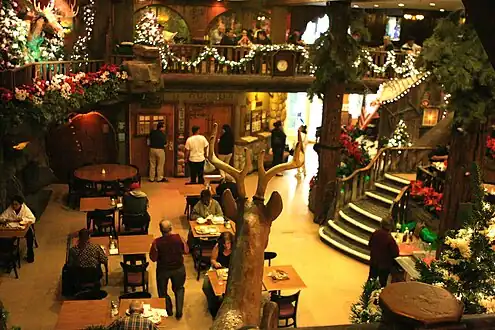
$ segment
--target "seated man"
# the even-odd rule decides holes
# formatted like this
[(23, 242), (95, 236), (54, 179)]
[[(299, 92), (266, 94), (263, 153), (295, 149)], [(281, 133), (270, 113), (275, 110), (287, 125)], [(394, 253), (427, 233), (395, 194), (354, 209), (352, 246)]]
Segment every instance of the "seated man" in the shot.
[(211, 215), (212, 216), (224, 216), (220, 204), (216, 200), (212, 199), (211, 191), (207, 189), (202, 191), (200, 195), (201, 199), (194, 207), (191, 218), (194, 220), (200, 218), (206, 218)]
[[(9, 222), (18, 222), (22, 224), (31, 225), (35, 223), (36, 219), (31, 211), (24, 202), (24, 198), (21, 196), (13, 196), (11, 204), (0, 216), (0, 222), (4, 223)], [(27, 244), (27, 262), (31, 263), (34, 262), (34, 251), (33, 247), (34, 243), (34, 232), (32, 226), (25, 235)]]
[[(90, 237), (88, 229), (81, 229), (78, 234), (78, 244), (70, 248), (69, 253), (69, 267), (79, 268), (77, 273), (73, 274), (82, 282), (85, 283), (94, 282), (98, 282), (102, 276), (101, 267), (102, 263), (107, 269), (108, 265), (108, 259), (103, 250), (100, 246), (90, 242)], [(87, 269), (87, 272), (81, 272), (80, 268)]]
[(148, 225), (150, 221), (150, 216), (147, 210), (149, 206), (149, 201), (146, 193), (141, 190), (139, 183), (133, 183), (130, 187), (131, 190), (123, 196), (123, 211), (122, 209), (123, 217), (123, 225), (126, 226), (126, 219), (125, 215), (141, 215), (145, 218)]
[[(220, 196), (222, 198), (224, 191), (229, 190), (230, 190), (235, 200), (238, 198), (238, 194), (237, 187), (235, 183), (233, 178), (229, 175), (227, 174), (225, 178), (216, 188), (216, 194)], [(223, 204), (223, 199), (222, 202)]]
[(156, 330), (158, 329), (154, 323), (147, 318), (143, 317), (144, 310), (143, 303), (135, 300), (130, 303), (129, 308), (129, 315), (116, 320), (110, 325), (109, 329), (114, 330)]

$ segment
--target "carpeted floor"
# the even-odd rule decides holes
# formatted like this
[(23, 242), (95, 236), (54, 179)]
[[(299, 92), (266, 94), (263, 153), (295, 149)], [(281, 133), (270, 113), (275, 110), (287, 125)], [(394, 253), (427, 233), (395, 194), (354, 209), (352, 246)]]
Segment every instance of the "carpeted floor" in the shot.
[[(350, 304), (357, 300), (368, 271), (367, 266), (355, 261), (332, 249), (320, 241), (317, 233), (318, 227), (312, 221), (312, 215), (307, 209), (308, 185), (310, 178), (316, 171), (315, 156), (309, 152), (308, 167), (308, 176), (303, 180), (294, 178), (295, 171), (289, 171), (282, 177), (275, 177), (268, 187), (268, 191), (278, 190), (281, 194), (284, 202), (284, 210), (280, 217), (273, 223), (268, 250), (278, 252), (278, 257), (273, 261), (273, 265), (292, 264), (309, 288), (302, 290), (298, 312), (298, 326), (336, 325), (348, 323), (348, 319)], [(53, 193), (51, 202), (36, 227), (39, 248), (35, 250), (36, 259), (34, 264), (23, 263), (17, 281), (12, 274), (0, 274), (0, 298), (10, 313), (10, 324), (20, 326), (24, 330), (53, 329), (56, 323), (62, 300), (60, 296), (60, 276), (66, 253), (66, 238), (68, 233), (77, 231), (85, 226), (85, 213), (68, 209), (64, 205), (64, 199), (68, 188), (64, 185), (53, 185)], [(184, 196), (180, 194), (179, 189), (187, 180), (172, 178), (170, 183), (143, 183), (143, 190), (149, 195), (151, 216), (150, 235), (159, 236), (158, 224), (161, 219), (168, 219), (173, 222), (175, 231), (187, 238), (188, 224), (183, 214), (184, 208)], [(190, 256), (186, 256), (187, 277), (184, 316), (180, 322), (172, 318), (167, 319), (167, 329), (208, 329), (212, 321), (206, 310), (206, 301), (201, 290), (202, 280), (197, 281)], [(110, 257), (109, 285), (103, 288), (109, 293), (110, 299), (116, 299), (123, 291), (123, 275), (120, 265), (120, 256)], [(254, 174), (249, 176), (246, 182), (248, 194), (254, 194), (258, 177)], [(150, 268), (150, 290), (153, 296), (157, 296), (154, 272), (155, 268), (153, 263)]]

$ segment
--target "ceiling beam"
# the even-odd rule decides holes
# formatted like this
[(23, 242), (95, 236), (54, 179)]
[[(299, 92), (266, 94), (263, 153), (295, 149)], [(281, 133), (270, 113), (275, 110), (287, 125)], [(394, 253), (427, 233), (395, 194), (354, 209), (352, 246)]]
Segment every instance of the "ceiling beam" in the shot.
[(495, 30), (495, 21), (493, 18), (493, 14), (495, 11), (495, 0), (463, 0), (469, 22), (475, 27), (477, 33), (492, 64), (495, 69), (495, 39), (493, 39), (493, 33)]

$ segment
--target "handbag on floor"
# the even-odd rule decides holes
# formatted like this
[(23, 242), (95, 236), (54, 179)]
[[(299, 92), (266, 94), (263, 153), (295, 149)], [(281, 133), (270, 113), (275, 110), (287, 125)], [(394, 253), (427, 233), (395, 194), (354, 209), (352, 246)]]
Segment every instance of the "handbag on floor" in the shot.
[(207, 174), (214, 172), (216, 169), (216, 168), (210, 161), (206, 159), (205, 161), (204, 168), (204, 173), (208, 173)]

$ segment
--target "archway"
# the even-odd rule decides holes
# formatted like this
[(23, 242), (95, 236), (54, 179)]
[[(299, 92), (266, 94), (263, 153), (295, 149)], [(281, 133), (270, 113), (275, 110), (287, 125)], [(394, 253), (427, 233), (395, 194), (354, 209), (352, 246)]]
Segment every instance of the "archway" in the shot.
[(179, 13), (172, 9), (168, 7), (161, 5), (152, 5), (141, 8), (134, 13), (134, 26), (135, 26), (144, 13), (151, 11), (156, 15), (158, 19), (158, 23), (162, 25), (165, 31), (178, 34), (174, 38), (174, 43), (187, 43), (191, 41), (191, 36), (189, 27), (183, 17)]
[(88, 164), (115, 163), (117, 159), (118, 151), (115, 129), (108, 120), (101, 114), (97, 112), (90, 112), (85, 114), (76, 114), (66, 124), (58, 126), (50, 130), (47, 139), (47, 152), (51, 167), (57, 177), (62, 181), (68, 179), (70, 173), (79, 167)]
[(270, 35), (271, 27), (271, 18), (270, 13), (247, 9), (241, 11), (229, 10), (218, 15), (210, 21), (206, 30), (207, 36), (211, 37), (215, 30), (222, 26), (233, 30), (236, 35), (240, 35), (242, 29), (252, 30), (254, 34), (259, 30), (265, 30), (269, 36)]

